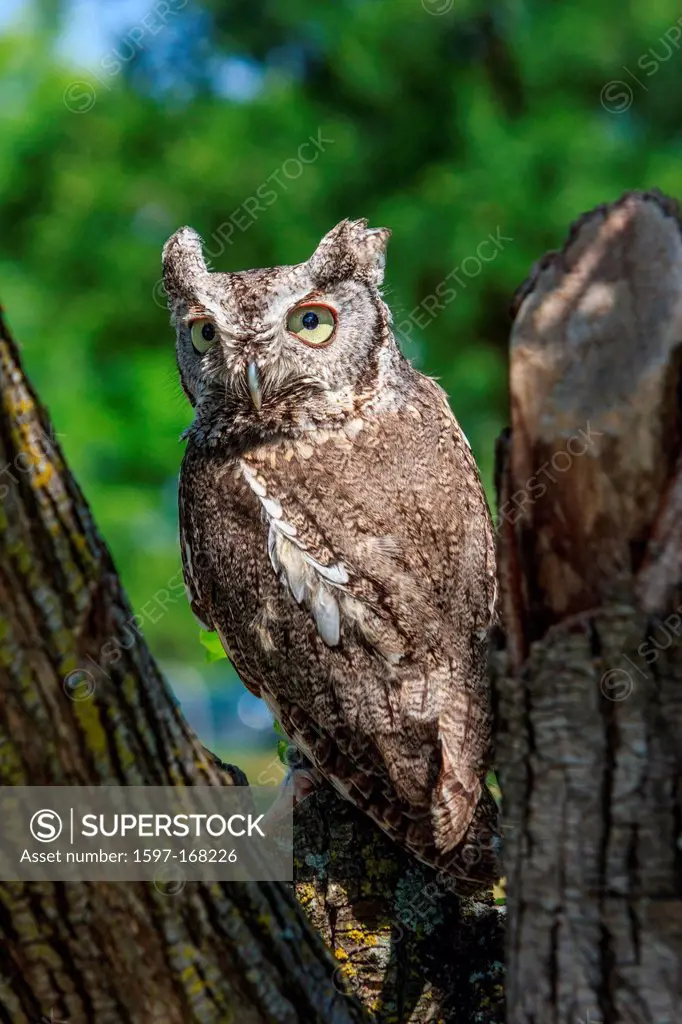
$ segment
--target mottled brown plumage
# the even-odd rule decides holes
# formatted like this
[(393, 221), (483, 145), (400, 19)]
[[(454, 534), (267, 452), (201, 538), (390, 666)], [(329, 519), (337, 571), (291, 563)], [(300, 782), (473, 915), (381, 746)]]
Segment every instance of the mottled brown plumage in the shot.
[[(490, 748), (490, 713), (485, 667), (486, 641), (494, 607), (495, 573), (491, 522), (474, 459), (440, 387), (405, 361), (392, 334), (390, 313), (380, 296), (387, 230), (368, 230), (364, 221), (342, 222), (324, 238), (309, 261), (295, 266), (228, 274), (209, 274), (203, 260), (199, 237), (187, 227), (172, 236), (164, 250), (164, 278), (177, 331), (179, 376), (195, 411), (181, 473), (180, 516), (184, 571), (192, 608), (206, 627), (215, 629), (246, 686), (264, 698), (290, 738), (328, 780), (414, 854), (455, 874), (490, 880), (496, 873), (495, 805), (484, 783)], [(295, 334), (306, 311), (319, 325)], [(324, 318), (335, 324), (331, 338), (325, 338)]]

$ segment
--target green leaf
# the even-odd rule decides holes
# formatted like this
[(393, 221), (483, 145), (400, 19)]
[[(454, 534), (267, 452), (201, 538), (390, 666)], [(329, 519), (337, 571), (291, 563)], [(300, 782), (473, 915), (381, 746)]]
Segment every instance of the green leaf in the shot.
[(489, 771), (486, 777), (486, 784), (499, 807), (500, 806), (502, 797), (501, 791), (495, 771)]
[(210, 663), (226, 658), (228, 658), (223, 648), (217, 633), (201, 630), (199, 636), (200, 642), (205, 649), (205, 660)]
[(278, 737), (282, 737), (277, 741), (277, 755), (282, 764), (288, 767), (289, 763), (287, 757), (287, 751), (291, 744), (278, 721), (274, 719), (273, 724), (274, 730)]
[(279, 740), (277, 744), (277, 753), (278, 757), (282, 764), (288, 767), (288, 763), (286, 755), (289, 748), (290, 744), (288, 740)]

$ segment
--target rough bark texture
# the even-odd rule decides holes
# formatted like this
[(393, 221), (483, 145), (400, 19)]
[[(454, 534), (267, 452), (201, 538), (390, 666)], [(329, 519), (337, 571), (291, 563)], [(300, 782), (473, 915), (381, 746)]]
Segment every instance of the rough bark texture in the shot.
[(682, 237), (674, 203), (657, 194), (632, 194), (579, 220), (562, 251), (541, 261), (519, 295), (511, 343), (511, 432), (499, 445), (501, 607), (507, 645), (493, 657), (499, 720), (497, 759), (503, 788), (509, 899), (508, 970), (508, 1019), (511, 1024), (635, 1024), (677, 1024), (682, 1018), (682, 807), (680, 765), (682, 754), (682, 451), (680, 440), (682, 325)]
[(352, 806), (327, 789), (299, 806), (295, 835), (297, 895), (310, 920), (334, 952), (339, 963), (337, 980), (357, 994), (377, 1024), (504, 1024), (504, 908), (496, 907), (489, 892), (467, 897), (454, 892), (452, 879), (444, 883), (440, 875), (401, 850)]
[[(349, 1024), (371, 1019), (379, 1024), (500, 1024), (503, 1018), (501, 916), (488, 897), (461, 899), (435, 882), (435, 875), (401, 852), (366, 819), (327, 791), (304, 804), (296, 830), (297, 893), (313, 929), (286, 885), (187, 885), (181, 892), (161, 892), (152, 885), (0, 883), (0, 1022), (39, 1021), (153, 1024)], [(242, 784), (239, 770), (218, 764), (190, 732), (139, 634), (106, 547), (94, 527), (87, 505), (64, 462), (47, 417), (23, 375), (16, 350), (0, 318), (0, 496), (0, 785), (155, 784)], [(336, 952), (338, 964), (328, 957), (316, 928)]]

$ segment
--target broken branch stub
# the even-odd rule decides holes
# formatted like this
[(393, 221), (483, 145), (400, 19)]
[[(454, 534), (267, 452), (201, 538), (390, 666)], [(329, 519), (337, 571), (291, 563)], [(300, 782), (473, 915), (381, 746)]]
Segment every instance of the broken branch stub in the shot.
[(649, 612), (661, 605), (680, 574), (682, 486), (679, 480), (680, 436), (679, 391), (682, 332), (682, 236), (675, 202), (657, 193), (631, 193), (611, 205), (598, 207), (575, 224), (564, 249), (541, 260), (518, 295), (510, 348), (511, 443), (506, 452), (500, 510), (502, 532), (515, 551), (503, 551), (504, 617), (525, 639), (522, 649), (563, 618), (610, 601), (629, 598), (636, 576), (638, 598)]

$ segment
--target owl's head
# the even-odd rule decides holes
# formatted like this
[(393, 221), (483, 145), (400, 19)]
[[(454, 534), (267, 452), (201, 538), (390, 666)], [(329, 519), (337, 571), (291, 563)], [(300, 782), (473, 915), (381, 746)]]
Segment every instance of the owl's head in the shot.
[(169, 239), (163, 250), (164, 283), (177, 336), (177, 359), (182, 387), (196, 411), (191, 433), (198, 439), (216, 442), (222, 438), (245, 443), (273, 435), (295, 434), (356, 416), (377, 394), (387, 372), (401, 359), (390, 328), (390, 314), (380, 295), (389, 229), (368, 229), (366, 221), (343, 221), (324, 237), (309, 260), (297, 265), (229, 273), (210, 273), (204, 259), (200, 236), (192, 229), (184, 226)]

